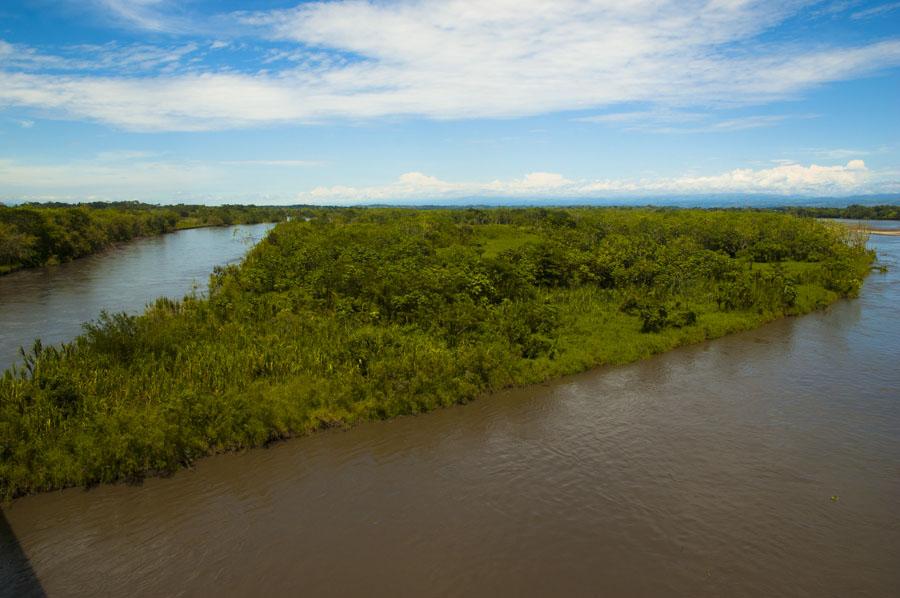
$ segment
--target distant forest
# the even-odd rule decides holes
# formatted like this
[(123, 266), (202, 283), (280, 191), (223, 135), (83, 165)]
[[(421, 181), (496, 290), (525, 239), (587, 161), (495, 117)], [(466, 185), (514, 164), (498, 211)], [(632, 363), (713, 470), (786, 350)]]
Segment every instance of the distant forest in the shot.
[(98, 202), (75, 205), (59, 203), (29, 203), (9, 208), (0, 203), (0, 275), (23, 268), (42, 266), (68, 261), (100, 251), (116, 244), (137, 238), (161, 234), (181, 229), (281, 221), (291, 212), (286, 208), (234, 205), (214, 207), (198, 205), (155, 206), (136, 202)]

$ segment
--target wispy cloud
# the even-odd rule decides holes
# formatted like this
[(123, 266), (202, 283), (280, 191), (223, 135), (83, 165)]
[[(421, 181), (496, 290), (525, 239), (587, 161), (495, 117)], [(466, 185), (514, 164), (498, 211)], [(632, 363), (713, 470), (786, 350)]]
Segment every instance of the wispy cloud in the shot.
[(601, 124), (609, 124), (629, 130), (648, 130), (667, 129), (674, 126), (700, 122), (708, 119), (708, 115), (703, 112), (694, 112), (664, 108), (657, 108), (648, 110), (635, 110), (623, 112), (615, 112), (575, 118), (574, 121)]
[(783, 115), (758, 115), (724, 120), (712, 123), (704, 130), (715, 132), (726, 132), (746, 130), (772, 126), (784, 120), (789, 117)]
[(163, 155), (159, 152), (142, 150), (115, 150), (99, 152), (94, 159), (100, 163), (111, 163), (137, 161), (145, 161), (149, 159), (158, 159)]
[(105, 24), (112, 24), (164, 36), (182, 36), (212, 38), (220, 40), (242, 36), (246, 31), (230, 14), (210, 12), (204, 9), (204, 4), (220, 4), (213, 2), (206, 3), (195, 0), (55, 0), (59, 2), (68, 2), (81, 12), (90, 10)]
[(853, 157), (867, 156), (872, 153), (871, 151), (845, 148), (833, 148), (829, 149), (825, 148), (814, 148), (803, 151), (803, 153), (816, 156), (823, 159), (836, 160), (847, 159)]
[(168, 0), (91, 0), (110, 18), (141, 29), (157, 32), (181, 32), (184, 28), (184, 24), (180, 19), (174, 18), (171, 14), (173, 3)]
[(221, 164), (236, 166), (267, 166), (276, 167), (299, 168), (306, 168), (323, 166), (327, 162), (316, 160), (276, 159), (272, 160), (236, 160), (222, 161)]
[(692, 112), (656, 109), (655, 110), (622, 112), (575, 118), (575, 121), (609, 125), (626, 130), (656, 133), (725, 133), (774, 126), (788, 119), (795, 118), (810, 118), (815, 115), (794, 116), (790, 115), (752, 115), (717, 120), (714, 113)]
[(900, 2), (890, 2), (852, 13), (851, 18), (855, 20), (866, 19), (886, 14), (900, 9)]
[(8, 72), (41, 73), (61, 72), (69, 75), (102, 72), (120, 75), (172, 74), (177, 71), (185, 71), (190, 64), (190, 59), (195, 58), (200, 47), (194, 42), (162, 46), (147, 44), (124, 44), (113, 42), (102, 44), (83, 44), (60, 47), (53, 54), (22, 44), (13, 44), (0, 40), (0, 67)]
[[(564, 111), (585, 111), (640, 101), (661, 110), (681, 111), (762, 104), (799, 95), (822, 83), (859, 77), (900, 64), (900, 38), (847, 47), (812, 37), (785, 47), (758, 42), (761, 35), (801, 10), (805, 2), (708, 2), (699, 0), (650, 2), (507, 0), (487, 2), (471, 0), (411, 0), (400, 3), (341, 0), (303, 4), (290, 10), (218, 15), (233, 27), (281, 43), (242, 73), (224, 65), (165, 70), (168, 62), (161, 57), (133, 61), (136, 71), (149, 65), (140, 76), (88, 72), (55, 74), (22, 64), (22, 50), (17, 50), (20, 68), (0, 72), (0, 104), (37, 108), (63, 118), (87, 119), (137, 131), (194, 130), (406, 116), (436, 119), (505, 118)], [(159, 20), (176, 6), (164, 0), (101, 0), (110, 13), (146, 29), (178, 30), (169, 20)], [(770, 125), (776, 116), (720, 123), (721, 131)]]
[(824, 16), (834, 18), (862, 4), (864, 0), (829, 0), (820, 3), (814, 7), (811, 13), (813, 17), (820, 17)]
[(101, 198), (133, 198), (153, 201), (194, 200), (202, 201), (208, 198), (265, 201), (269, 203), (314, 203), (330, 205), (368, 203), (441, 203), (486, 198), (531, 200), (627, 198), (658, 198), (666, 196), (744, 193), (783, 196), (843, 195), (900, 190), (900, 178), (895, 170), (872, 171), (859, 158), (842, 164), (822, 165), (779, 161), (773, 167), (736, 169), (710, 174), (686, 174), (668, 177), (575, 179), (555, 172), (537, 171), (519, 178), (478, 181), (445, 180), (422, 172), (409, 172), (386, 184), (366, 186), (343, 185), (307, 187), (298, 186), (301, 179), (262, 181), (256, 168), (260, 166), (301, 169), (324, 163), (310, 160), (243, 160), (221, 161), (176, 160), (162, 154), (132, 150), (119, 150), (84, 159), (55, 163), (25, 162), (10, 158), (0, 158), (0, 187), (5, 198), (50, 197), (74, 199)]

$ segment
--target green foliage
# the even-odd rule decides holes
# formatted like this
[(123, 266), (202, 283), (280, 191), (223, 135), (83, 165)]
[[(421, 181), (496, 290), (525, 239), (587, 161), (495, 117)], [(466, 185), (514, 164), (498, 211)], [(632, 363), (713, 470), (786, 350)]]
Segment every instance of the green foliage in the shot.
[[(258, 445), (321, 428), (421, 412), (471, 399), (508, 385), (532, 383), (606, 363), (622, 363), (759, 324), (782, 315), (803, 313), (856, 293), (873, 255), (837, 228), (779, 213), (648, 209), (499, 209), (494, 210), (306, 209), (305, 218), (279, 224), (240, 264), (217, 269), (212, 276), (208, 298), (160, 299), (139, 316), (104, 314), (73, 342), (56, 348), (37, 344), (24, 355), (24, 364), (0, 377), (0, 494), (9, 496), (72, 485), (135, 479), (153, 472), (170, 471), (212, 452)], [(16, 222), (44, 217), (24, 209)]]
[(74, 205), (65, 204), (25, 204), (15, 207), (0, 206), (0, 275), (19, 269), (68, 261), (100, 251), (111, 246), (137, 237), (157, 235), (185, 228), (282, 221), (291, 213), (288, 209), (238, 205), (217, 207), (181, 205), (171, 206), (152, 206), (135, 202), (98, 203)]
[(823, 218), (841, 218), (859, 220), (900, 220), (900, 205), (886, 205), (864, 206), (855, 204), (844, 208), (806, 207), (798, 207), (782, 208), (783, 211), (800, 216)]

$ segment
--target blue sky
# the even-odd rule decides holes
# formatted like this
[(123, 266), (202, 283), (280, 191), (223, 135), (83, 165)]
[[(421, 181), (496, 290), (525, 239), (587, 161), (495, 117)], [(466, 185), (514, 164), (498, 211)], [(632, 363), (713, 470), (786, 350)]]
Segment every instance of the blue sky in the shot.
[(130, 199), (158, 202), (351, 203), (449, 203), (485, 199), (640, 200), (677, 196), (753, 194), (784, 199), (900, 192), (900, 1), (781, 1), (441, 0), (292, 2), (213, 0), (5, 0), (0, 6), (0, 201)]

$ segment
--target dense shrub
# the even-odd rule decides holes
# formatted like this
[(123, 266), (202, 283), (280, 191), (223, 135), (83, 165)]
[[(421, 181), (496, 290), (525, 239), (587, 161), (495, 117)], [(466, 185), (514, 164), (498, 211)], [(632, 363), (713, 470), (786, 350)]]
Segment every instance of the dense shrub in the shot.
[[(152, 472), (169, 471), (207, 453), (254, 445), (325, 427), (414, 413), (468, 400), (503, 386), (534, 382), (604, 363), (624, 363), (683, 344), (751, 327), (780, 315), (803, 313), (857, 292), (873, 255), (837, 228), (793, 216), (761, 212), (637, 209), (500, 210), (308, 210), (307, 217), (280, 224), (237, 266), (220, 267), (212, 274), (208, 298), (160, 299), (140, 316), (104, 314), (73, 342), (59, 347), (33, 346), (20, 366), (0, 377), (0, 494), (8, 496), (71, 485), (134, 479)], [(27, 208), (2, 222), (38, 222), (42, 216)]]

